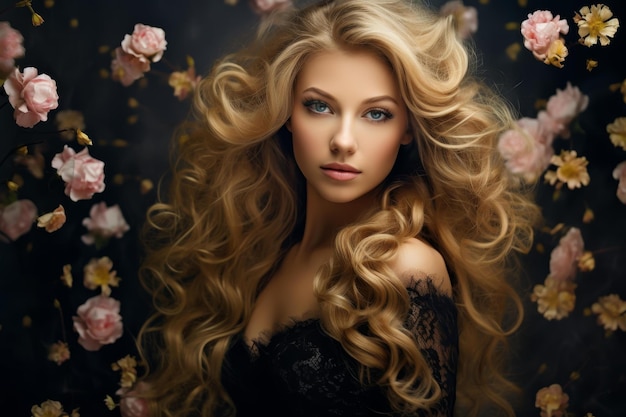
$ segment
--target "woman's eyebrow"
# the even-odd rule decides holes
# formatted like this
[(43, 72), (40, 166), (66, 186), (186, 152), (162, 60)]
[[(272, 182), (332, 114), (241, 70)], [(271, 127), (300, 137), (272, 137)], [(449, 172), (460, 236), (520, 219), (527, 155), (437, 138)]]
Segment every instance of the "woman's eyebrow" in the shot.
[[(332, 101), (336, 101), (335, 97), (331, 94), (319, 88), (315, 87), (309, 87), (301, 91), (304, 93), (309, 92), (313, 92), (327, 99)], [(398, 101), (393, 97), (389, 95), (379, 95), (381, 96), (376, 96), (368, 98), (362, 102), (365, 103), (371, 103), (383, 101), (390, 101), (398, 105), (399, 105)]]

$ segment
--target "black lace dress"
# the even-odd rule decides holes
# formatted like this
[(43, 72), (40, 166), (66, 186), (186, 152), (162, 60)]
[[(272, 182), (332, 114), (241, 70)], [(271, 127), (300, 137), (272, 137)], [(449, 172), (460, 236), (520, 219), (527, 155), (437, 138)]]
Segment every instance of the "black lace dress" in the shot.
[[(260, 416), (285, 417), (311, 417), (334, 416), (358, 417), (367, 416), (394, 416), (382, 389), (376, 385), (366, 386), (359, 383), (357, 362), (344, 352), (340, 344), (324, 332), (318, 319), (299, 321), (275, 334), (265, 343), (256, 342), (251, 349), (242, 336), (234, 338), (225, 360), (223, 370), (223, 384), (237, 407), (237, 417)], [(429, 363), (442, 390), (441, 400), (434, 409), (416, 415), (437, 417), (452, 416), (454, 406), (458, 349), (457, 312), (453, 300), (436, 289), (429, 279), (416, 280), (408, 289), (411, 303), (410, 311), (405, 321), (405, 326), (412, 333)]]

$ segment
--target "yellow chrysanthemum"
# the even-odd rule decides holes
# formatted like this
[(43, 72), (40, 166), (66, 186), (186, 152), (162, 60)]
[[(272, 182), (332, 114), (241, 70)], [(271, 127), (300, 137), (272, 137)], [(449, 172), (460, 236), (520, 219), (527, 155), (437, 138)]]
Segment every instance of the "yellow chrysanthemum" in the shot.
[(31, 408), (31, 413), (33, 417), (61, 417), (64, 413), (63, 408), (60, 402), (50, 400), (46, 400), (39, 406), (36, 405)]
[(125, 357), (112, 364), (112, 369), (115, 371), (121, 371), (120, 387), (131, 388), (136, 381), (137, 375), (137, 362), (135, 358), (130, 355), (126, 355)]
[(116, 271), (112, 271), (113, 263), (107, 256), (105, 256), (99, 259), (92, 259), (84, 268), (84, 284), (87, 289), (96, 289), (97, 287), (101, 287), (102, 295), (109, 296), (111, 292), (111, 286), (118, 287), (120, 279), (116, 275)]
[(574, 291), (577, 285), (570, 281), (557, 281), (552, 276), (548, 276), (544, 282), (544, 285), (539, 284), (535, 286), (531, 295), (531, 301), (537, 302), (538, 310), (546, 319), (551, 320), (555, 319), (559, 320), (568, 316), (574, 308), (576, 297)]
[(569, 189), (579, 188), (583, 185), (588, 185), (590, 181), (590, 177), (587, 171), (588, 162), (585, 157), (577, 157), (576, 151), (571, 151), (563, 150), (560, 155), (554, 155), (551, 159), (552, 164), (558, 166), (557, 171), (547, 171), (544, 177), (551, 185), (555, 185), (558, 181), (557, 188), (559, 188), (566, 183)]
[(580, 37), (580, 42), (589, 47), (596, 44), (599, 40), (602, 46), (607, 46), (610, 42), (609, 38), (614, 36), (619, 26), (619, 20), (616, 18), (612, 18), (613, 14), (609, 7), (603, 4), (596, 4), (598, 5), (586, 6), (580, 9), (580, 14), (576, 13), (574, 20), (578, 26), (578, 34)]
[(604, 329), (614, 331), (619, 328), (623, 331), (626, 331), (626, 301), (621, 300), (617, 294), (611, 294), (611, 295), (600, 297), (598, 301), (592, 305), (592, 312), (598, 315), (598, 323), (604, 327)]
[(546, 64), (552, 65), (559, 68), (563, 68), (563, 62), (568, 55), (568, 50), (564, 43), (562, 39), (556, 39), (550, 46), (547, 55), (544, 61), (545, 65)]
[(621, 147), (622, 149), (626, 150), (626, 117), (618, 117), (610, 124), (605, 127), (608, 134), (609, 132), (611, 142), (617, 147)]

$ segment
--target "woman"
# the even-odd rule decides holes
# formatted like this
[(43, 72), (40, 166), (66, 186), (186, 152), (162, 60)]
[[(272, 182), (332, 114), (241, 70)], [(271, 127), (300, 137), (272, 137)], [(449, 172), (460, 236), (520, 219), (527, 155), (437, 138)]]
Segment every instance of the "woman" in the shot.
[(452, 415), (455, 407), (472, 415), (487, 410), (515, 414), (505, 393), (514, 386), (504, 377), (501, 360), (507, 336), (521, 323), (521, 302), (507, 279), (510, 254), (530, 248), (536, 208), (515, 186), (495, 148), (498, 134), (511, 125), (513, 118), (504, 102), (467, 74), (470, 54), (456, 37), (452, 20), (398, 0), (344, 0), (319, 3), (300, 10), (283, 10), (272, 18), (249, 49), (224, 58), (201, 84), (195, 101), (196, 121), (181, 135), (168, 199), (149, 209), (144, 280), (154, 297), (157, 313), (144, 327), (141, 340), (150, 368), (144, 380), (154, 416), (247, 416), (252, 415), (297, 416)]

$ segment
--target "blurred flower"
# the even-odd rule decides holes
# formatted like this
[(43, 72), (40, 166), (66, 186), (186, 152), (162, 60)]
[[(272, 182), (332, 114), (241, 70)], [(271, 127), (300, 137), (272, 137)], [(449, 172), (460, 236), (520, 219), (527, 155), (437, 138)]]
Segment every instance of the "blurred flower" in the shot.
[(106, 256), (96, 259), (92, 259), (84, 266), (84, 278), (83, 282), (85, 287), (92, 290), (96, 289), (100, 287), (102, 296), (109, 296), (111, 292), (111, 286), (118, 287), (120, 278), (116, 276), (116, 271), (112, 270), (113, 264), (110, 258)]
[(614, 146), (620, 147), (626, 151), (626, 117), (618, 117), (611, 123), (606, 126), (606, 130), (609, 135), (610, 139)]
[(81, 145), (85, 146), (89, 146), (93, 145), (93, 143), (87, 134), (85, 134), (82, 130), (78, 129), (76, 133), (77, 142)]
[(63, 284), (69, 288), (71, 288), (73, 284), (73, 278), (71, 272), (72, 268), (70, 264), (67, 264), (63, 266), (62, 274), (60, 278), (63, 283)]
[(196, 75), (194, 63), (192, 57), (188, 57), (189, 66), (187, 71), (177, 71), (170, 74), (168, 81), (169, 85), (174, 88), (174, 96), (182, 101), (195, 89), (201, 78), (202, 77)]
[(58, 230), (65, 224), (66, 220), (65, 210), (62, 205), (60, 205), (52, 212), (47, 213), (37, 218), (37, 226), (41, 228), (45, 228), (47, 232), (51, 233)]
[(59, 365), (66, 361), (70, 358), (70, 352), (67, 343), (59, 341), (50, 346), (48, 353), (48, 359), (54, 362)]
[(115, 393), (121, 397), (120, 402), (120, 410), (122, 417), (149, 417), (149, 412), (148, 405), (146, 399), (140, 396), (142, 392), (146, 389), (146, 383), (140, 381), (133, 389), (121, 388)]
[(130, 355), (126, 355), (126, 356), (112, 364), (112, 369), (115, 371), (121, 371), (120, 386), (126, 388), (131, 388), (136, 381), (137, 377), (137, 362), (135, 358)]
[(38, 70), (33, 67), (25, 67), (23, 74), (16, 68), (14, 72), (10, 74), (4, 85), (5, 90), (9, 97), (9, 101), (15, 110), (14, 116), (18, 125), (22, 127), (32, 127), (40, 121), (46, 121), (48, 116), (48, 112), (58, 107), (58, 97), (56, 82), (47, 75), (43, 74), (38, 75)]
[(111, 411), (115, 409), (116, 408), (118, 404), (116, 404), (112, 397), (110, 395), (106, 395), (104, 402), (106, 407)]
[(592, 222), (594, 220), (595, 216), (593, 210), (589, 208), (586, 208), (582, 219), (583, 223), (587, 224)]
[(24, 55), (25, 51), (23, 47), (23, 37), (19, 31), (12, 28), (8, 22), (0, 22), (0, 78), (5, 78), (10, 73), (14, 71), (15, 63), (15, 58), (18, 58)]
[(566, 183), (569, 189), (579, 188), (583, 185), (585, 186), (589, 184), (590, 178), (586, 168), (588, 163), (585, 157), (577, 157), (576, 151), (571, 151), (563, 150), (560, 155), (553, 155), (550, 162), (558, 167), (556, 171), (547, 171), (544, 177), (546, 181), (560, 189)]
[(255, 13), (263, 15), (271, 12), (276, 10), (280, 10), (288, 7), (292, 4), (292, 0), (249, 0), (250, 6)]
[(113, 343), (122, 336), (123, 330), (122, 318), (119, 314), (120, 308), (120, 302), (112, 298), (100, 295), (88, 299), (85, 303), (78, 307), (77, 316), (73, 316), (74, 328), (79, 334), (78, 342), (88, 351), (98, 351), (103, 345)]
[(158, 62), (162, 57), (163, 53), (166, 48), (167, 43), (165, 39), (165, 33), (163, 29), (138, 23), (134, 27), (132, 35), (126, 34), (121, 44), (122, 50), (126, 53), (135, 56), (140, 60), (150, 62)]
[(591, 59), (587, 59), (586, 62), (586, 67), (587, 71), (591, 71), (595, 68), (598, 67), (598, 61)]
[(614, 169), (612, 174), (613, 178), (619, 181), (617, 189), (616, 194), (619, 200), (624, 204), (626, 204), (626, 161), (625, 161), (618, 164)]
[(533, 53), (536, 59), (543, 61), (548, 57), (548, 53), (553, 42), (559, 40), (561, 34), (567, 34), (569, 30), (568, 22), (564, 19), (560, 19), (560, 16), (553, 17), (552, 12), (545, 10), (538, 10), (531, 14), (528, 14), (528, 18), (521, 23), (521, 33), (524, 38), (524, 46)]
[(595, 270), (595, 259), (591, 251), (585, 251), (578, 259), (577, 265), (579, 270), (583, 272), (589, 272)]
[(622, 301), (618, 294), (611, 294), (599, 298), (597, 302), (592, 305), (592, 312), (598, 315), (598, 323), (603, 326), (605, 330), (616, 331), (618, 328), (623, 331), (626, 331), (626, 301)]
[(580, 14), (576, 13), (573, 20), (578, 26), (578, 34), (580, 37), (579, 42), (589, 47), (598, 43), (598, 38), (602, 47), (611, 43), (609, 38), (614, 36), (619, 26), (619, 22), (617, 18), (612, 18), (613, 14), (608, 6), (600, 4), (590, 6), (585, 6), (579, 10)]
[(517, 175), (521, 175), (527, 182), (534, 182), (549, 165), (553, 153), (552, 142), (554, 136), (549, 130), (545, 129), (538, 119), (522, 118), (516, 122), (516, 128), (508, 130), (501, 135), (498, 142), (498, 149), (506, 164), (507, 169)]
[(84, 243), (88, 245), (96, 243), (97, 239), (106, 240), (112, 237), (121, 238), (125, 232), (129, 230), (129, 226), (124, 218), (119, 206), (116, 204), (108, 208), (105, 202), (100, 202), (92, 206), (90, 210), (90, 217), (83, 219), (82, 224), (88, 229), (89, 233), (82, 236), (81, 238)]
[(84, 117), (82, 112), (75, 110), (61, 110), (56, 113), (55, 118), (55, 123), (62, 139), (69, 141), (75, 139), (77, 131), (85, 129)]
[(543, 285), (539, 284), (535, 285), (531, 297), (531, 301), (537, 302), (538, 308), (538, 312), (542, 314), (546, 319), (551, 320), (555, 319), (559, 320), (568, 316), (574, 308), (576, 297), (574, 291), (577, 285), (570, 281), (559, 281), (550, 275), (548, 275), (545, 280)]
[(548, 387), (544, 387), (537, 392), (535, 406), (541, 409), (540, 417), (561, 417), (565, 415), (568, 404), (569, 396), (563, 392), (562, 387), (558, 384), (553, 384)]
[(37, 209), (35, 205), (31, 200), (25, 199), (20, 199), (0, 209), (0, 232), (10, 239), (14, 241), (30, 230), (37, 216)]
[(546, 105), (546, 110), (539, 112), (538, 117), (543, 126), (555, 135), (565, 138), (570, 138), (569, 124), (581, 113), (587, 108), (589, 101), (589, 97), (581, 92), (578, 87), (572, 86), (570, 82), (567, 82), (565, 90), (557, 89), (555, 94), (550, 97)]
[(115, 57), (111, 63), (111, 78), (116, 81), (119, 81), (122, 85), (127, 86), (131, 85), (136, 80), (144, 76), (144, 73), (150, 71), (150, 62), (146, 60), (142, 60), (134, 55), (124, 52), (121, 47), (115, 48)]
[(65, 194), (69, 196), (71, 200), (75, 201), (92, 198), (95, 193), (101, 193), (105, 188), (104, 177), (104, 162), (91, 157), (86, 147), (78, 153), (65, 144), (63, 152), (56, 154), (51, 163), (52, 167), (57, 169), (57, 173), (66, 184), (65, 190)]
[(63, 408), (60, 402), (50, 400), (46, 400), (39, 406), (36, 405), (31, 408), (32, 417), (60, 417), (65, 415)]
[(36, 146), (33, 154), (27, 154), (23, 155), (19, 154), (14, 159), (15, 163), (23, 165), (28, 169), (32, 176), (38, 179), (42, 179), (44, 176), (44, 170), (45, 160), (43, 155), (39, 149)]
[(468, 39), (472, 34), (477, 32), (478, 28), (478, 19), (476, 7), (466, 7), (461, 0), (452, 0), (443, 4), (439, 10), (439, 13), (443, 16), (453, 15), (457, 35), (462, 39)]
[(550, 276), (560, 282), (574, 279), (577, 269), (577, 263), (579, 259), (583, 254), (584, 250), (584, 242), (580, 230), (575, 227), (571, 227), (568, 231), (560, 240), (558, 245), (551, 251), (550, 264)]

